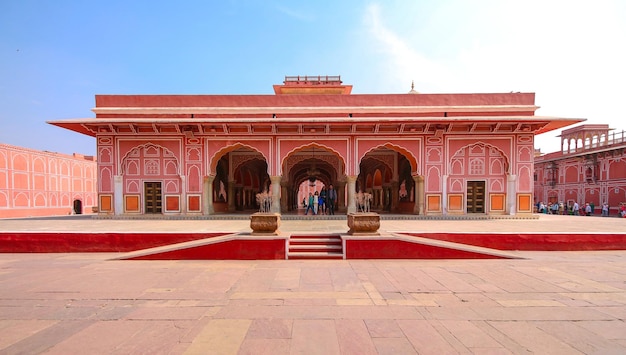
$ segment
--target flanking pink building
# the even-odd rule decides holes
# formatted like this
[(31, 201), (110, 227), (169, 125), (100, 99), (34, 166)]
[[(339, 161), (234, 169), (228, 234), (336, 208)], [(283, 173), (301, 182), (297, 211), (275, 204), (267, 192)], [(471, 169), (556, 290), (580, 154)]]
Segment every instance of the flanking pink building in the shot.
[(601, 215), (601, 205), (608, 202), (610, 209), (610, 215), (617, 216), (619, 205), (626, 202), (626, 132), (615, 131), (605, 124), (586, 124), (561, 131), (561, 151), (540, 155), (535, 158), (535, 178), (534, 189), (536, 202), (553, 203), (561, 203), (571, 206), (576, 202), (581, 206), (587, 203), (594, 204), (594, 214)]
[(68, 155), (19, 147), (6, 144), (0, 144), (0, 218), (7, 218), (37, 216), (48, 216), (89, 213), (97, 206), (97, 191), (96, 187), (97, 167), (95, 157), (76, 154)]
[(98, 204), (100, 213), (119, 215), (206, 215), (237, 210), (253, 212), (258, 209), (256, 194), (265, 191), (272, 195), (272, 212), (290, 213), (301, 203), (301, 185), (306, 181), (335, 186), (338, 193), (337, 209), (343, 213), (356, 211), (355, 195), (360, 191), (372, 194), (372, 211), (432, 215), (453, 214), (531, 214), (533, 202), (533, 181), (534, 135), (578, 123), (579, 119), (536, 116), (535, 94), (531, 93), (457, 94), (420, 94), (413, 90), (405, 94), (351, 94), (352, 86), (343, 84), (339, 76), (285, 77), (283, 84), (274, 86), (274, 95), (97, 95), (93, 118), (60, 120), (49, 123), (96, 138), (98, 159)]

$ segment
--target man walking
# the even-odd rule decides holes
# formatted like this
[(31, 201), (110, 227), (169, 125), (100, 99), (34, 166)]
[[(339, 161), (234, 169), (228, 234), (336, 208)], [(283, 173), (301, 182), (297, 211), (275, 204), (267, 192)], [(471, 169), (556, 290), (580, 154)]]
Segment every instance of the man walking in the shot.
[(327, 193), (327, 197), (328, 201), (327, 205), (328, 211), (330, 215), (334, 215), (335, 201), (336, 203), (337, 198), (337, 194), (335, 189), (334, 189), (332, 184), (330, 184)]

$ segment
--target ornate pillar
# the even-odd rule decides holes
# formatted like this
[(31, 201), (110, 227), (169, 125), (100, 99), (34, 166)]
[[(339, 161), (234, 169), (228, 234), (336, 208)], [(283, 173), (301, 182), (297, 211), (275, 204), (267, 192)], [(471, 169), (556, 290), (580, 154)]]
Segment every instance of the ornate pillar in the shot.
[(399, 208), (398, 209), (399, 203), (399, 183), (396, 179), (391, 182), (391, 202), (390, 211), (393, 212), (397, 212)]
[(228, 211), (230, 212), (234, 212), (235, 210), (235, 202), (236, 198), (235, 193), (235, 185), (236, 181), (234, 180), (230, 180), (232, 181), (228, 181), (228, 193), (227, 191), (228, 197), (227, 195)]
[(203, 195), (205, 198), (205, 203), (203, 204), (203, 208), (202, 212), (204, 216), (205, 215), (214, 214), (213, 195), (213, 183), (216, 176), (214, 175), (208, 175), (203, 178)]
[(355, 191), (356, 185), (356, 181), (358, 177), (359, 176), (353, 175), (349, 175), (351, 176), (347, 176), (348, 200), (348, 204), (347, 213), (354, 213), (357, 211), (356, 208), (356, 204), (355, 200), (356, 190)]
[(276, 213), (281, 213), (281, 204), (280, 193), (281, 185), (280, 187), (281, 176), (270, 176), (271, 183), (270, 187), (272, 198), (271, 212)]
[(412, 178), (414, 182), (414, 206), (413, 213), (417, 215), (422, 211), (423, 211), (423, 183), (424, 179), (421, 176), (417, 175), (413, 175)]
[(506, 209), (505, 214), (512, 215), (516, 215), (516, 185), (517, 175), (507, 175), (507, 186), (506, 205)]
[(124, 210), (123, 197), (123, 175), (115, 175), (113, 179), (114, 185), (114, 214), (119, 215), (123, 214)]
[(337, 210), (334, 212), (340, 211), (344, 211), (346, 206), (345, 202), (346, 190), (345, 192), (346, 183), (343, 181), (337, 181), (335, 185), (335, 187), (337, 191)]
[(291, 203), (290, 195), (288, 192), (288, 187), (285, 183), (281, 183), (280, 188), (281, 186), (281, 191), (280, 196), (282, 196), (281, 200), (280, 201), (280, 205), (281, 211), (286, 211), (290, 210), (289, 204)]

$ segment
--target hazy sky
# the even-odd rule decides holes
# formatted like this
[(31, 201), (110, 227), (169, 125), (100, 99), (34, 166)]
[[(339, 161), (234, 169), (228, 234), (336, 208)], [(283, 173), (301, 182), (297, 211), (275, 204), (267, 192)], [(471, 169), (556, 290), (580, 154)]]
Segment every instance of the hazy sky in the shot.
[[(414, 79), (416, 91), (424, 93), (489, 92), (536, 92), (537, 115), (586, 118), (588, 123), (606, 123), (620, 131), (626, 128), (622, 104), (626, 95), (626, 1), (615, 0), (573, 1), (442, 0), (384, 1), (156, 1), (69, 1), (0, 1), (0, 142), (38, 149), (69, 153), (94, 154), (95, 139), (46, 124), (47, 120), (93, 117), (94, 94), (273, 94), (272, 85), (281, 83), (285, 75), (341, 75), (344, 83), (354, 85), (353, 93), (406, 93)], [(536, 146), (547, 152), (558, 150), (560, 141), (554, 132), (536, 137)]]

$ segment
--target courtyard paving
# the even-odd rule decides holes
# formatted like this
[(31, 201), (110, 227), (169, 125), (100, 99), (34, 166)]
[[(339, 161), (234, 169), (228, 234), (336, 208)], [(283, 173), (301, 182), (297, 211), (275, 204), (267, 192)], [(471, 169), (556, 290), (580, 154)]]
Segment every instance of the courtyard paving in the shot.
[[(144, 261), (114, 261), (115, 253), (37, 254), (0, 254), (0, 354), (325, 354), (518, 354), (525, 353), (558, 354), (626, 354), (626, 251), (587, 252), (519, 252), (523, 260), (396, 260)], [(593, 217), (542, 216), (537, 220), (432, 221), (381, 220), (382, 231), (545, 232), (625, 232), (626, 219)], [(0, 230), (113, 231), (250, 231), (247, 221), (145, 220), (98, 220), (79, 216), (60, 218), (0, 220)], [(346, 232), (346, 221), (282, 221), (281, 230), (285, 233), (297, 231)]]

